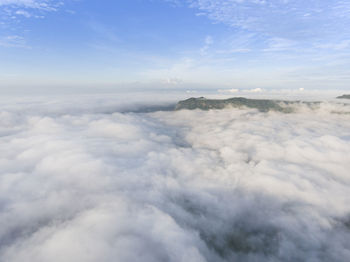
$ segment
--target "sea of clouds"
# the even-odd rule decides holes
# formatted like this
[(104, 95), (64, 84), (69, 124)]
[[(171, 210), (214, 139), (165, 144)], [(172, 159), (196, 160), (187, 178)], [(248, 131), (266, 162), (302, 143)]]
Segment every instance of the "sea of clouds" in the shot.
[(107, 96), (103, 97), (14, 99), (1, 101), (0, 110), (0, 262), (34, 262), (167, 261), (244, 261), (339, 261), (350, 262), (350, 106), (339, 102), (323, 102), (314, 108), (298, 103), (294, 105), (296, 112), (289, 114), (274, 112), (264, 113), (249, 109), (158, 111), (155, 105), (166, 108), (172, 101), (150, 101), (150, 111), (140, 102)]

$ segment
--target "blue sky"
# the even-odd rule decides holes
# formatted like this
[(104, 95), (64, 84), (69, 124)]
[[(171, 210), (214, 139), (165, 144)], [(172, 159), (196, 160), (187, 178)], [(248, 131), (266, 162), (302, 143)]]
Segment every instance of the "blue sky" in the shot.
[(179, 88), (259, 88), (350, 89), (350, 1), (340, 0), (225, 0), (77, 0), (0, 0), (0, 89), (20, 88), (37, 89), (84, 88)]

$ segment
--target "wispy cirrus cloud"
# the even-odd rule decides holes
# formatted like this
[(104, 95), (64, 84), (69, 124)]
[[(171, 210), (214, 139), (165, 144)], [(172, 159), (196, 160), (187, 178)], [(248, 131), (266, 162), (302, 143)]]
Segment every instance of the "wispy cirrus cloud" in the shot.
[[(225, 43), (220, 46), (212, 46), (213, 51), (220, 54), (245, 53), (252, 51), (256, 51), (261, 53), (270, 52), (300, 52), (314, 54), (316, 49), (323, 53), (326, 49), (343, 52), (348, 50), (348, 39), (350, 39), (350, 5), (349, 1), (337, 0), (324, 1), (320, 0), (305, 1), (297, 0), (292, 1), (287, 0), (184, 0), (180, 2), (196, 11), (196, 16), (204, 16), (211, 20), (214, 24), (225, 25), (229, 28), (234, 29), (225, 38), (216, 42)], [(166, 2), (174, 2), (170, 0)]]
[(8, 36), (0, 37), (0, 47), (16, 47), (25, 48), (29, 48), (29, 47), (26, 42), (26, 41), (22, 36), (14, 35), (10, 35)]
[[(216, 71), (220, 74), (226, 70), (228, 77), (216, 77), (230, 82), (233, 77), (245, 75), (236, 71), (244, 68), (245, 72), (250, 71), (249, 75), (256, 75), (260, 80), (270, 75), (267, 79), (268, 86), (277, 79), (284, 79), (281, 84), (286, 85), (286, 76), (297, 76), (299, 84), (305, 84), (305, 77), (309, 79), (308, 75), (314, 75), (322, 86), (325, 80), (332, 84), (337, 77), (330, 74), (341, 70), (346, 76), (349, 62), (346, 58), (350, 55), (350, 1), (334, 0), (327, 1), (319, 0), (304, 1), (298, 0), (184, 0), (180, 3), (196, 12), (197, 17), (206, 18), (216, 25), (217, 31), (208, 32), (215, 41), (210, 46), (206, 45), (199, 46), (201, 57), (196, 54), (188, 56), (194, 64), (191, 68), (193, 76), (200, 71), (199, 75), (209, 75)], [(170, 66), (170, 73), (174, 68), (179, 69), (178, 63), (174, 63), (174, 66)], [(207, 72), (204, 74), (202, 70), (205, 63)], [(287, 80), (295, 85), (296, 79)], [(282, 76), (277, 76), (275, 72), (280, 72)], [(238, 81), (239, 85), (247, 81)], [(186, 74), (182, 74), (176, 71), (177, 76)], [(317, 64), (321, 60), (325, 61), (321, 64)], [(341, 84), (345, 86), (345, 81)]]
[(15, 8), (21, 8), (38, 9), (42, 10), (51, 11), (57, 10), (57, 7), (61, 6), (63, 3), (62, 1), (42, 0), (0, 0), (0, 7), (3, 6)]
[(59, 8), (64, 4), (63, 1), (45, 0), (0, 0), (0, 12), (2, 21), (16, 21), (21, 18), (43, 18), (45, 13), (50, 12), (58, 11)]
[(0, 47), (13, 48), (29, 48), (26, 39), (25, 40), (23, 29), (17, 29), (18, 25), (25, 19), (38, 18), (44, 18), (48, 12), (54, 12), (58, 11), (60, 7), (64, 5), (64, 1), (48, 0), (0, 0), (0, 28), (4, 29), (0, 37)]
[(207, 51), (214, 42), (212, 37), (208, 35), (209, 36), (206, 36), (203, 47), (200, 50), (200, 55), (204, 56), (205, 55), (207, 54)]
[[(189, 0), (190, 7), (198, 9), (198, 15), (203, 15), (207, 16), (215, 22), (225, 24), (231, 26), (254, 31), (257, 31), (271, 35), (279, 36), (287, 34), (290, 36), (299, 37), (311, 36), (320, 32), (324, 33), (325, 31), (329, 33), (339, 22), (345, 23), (349, 23), (350, 19), (348, 15), (350, 11), (350, 4), (344, 1), (335, 0), (327, 1), (315, 0), (306, 2), (299, 0), (294, 1), (278, 0), (265, 1), (261, 0)], [(310, 34), (310, 28), (312, 28), (313, 34)]]
[[(281, 48), (271, 48), (271, 44), (276, 45), (276, 39), (279, 39), (277, 44), (279, 47), (283, 38), (283, 50), (291, 49), (308, 47), (314, 49), (311, 42), (321, 42), (320, 46), (328, 45), (332, 42), (332, 46), (338, 46), (350, 37), (350, 3), (347, 1), (334, 0), (326, 1), (318, 0), (306, 1), (296, 0), (294, 1), (284, 0), (189, 0), (185, 1), (190, 8), (197, 10), (197, 16), (206, 16), (215, 23), (224, 24), (236, 30), (236, 35), (254, 34), (252, 41), (259, 40), (261, 44), (257, 47), (262, 51), (268, 50), (273, 51), (281, 51)], [(252, 42), (244, 48), (250, 48), (250, 44), (257, 44)]]

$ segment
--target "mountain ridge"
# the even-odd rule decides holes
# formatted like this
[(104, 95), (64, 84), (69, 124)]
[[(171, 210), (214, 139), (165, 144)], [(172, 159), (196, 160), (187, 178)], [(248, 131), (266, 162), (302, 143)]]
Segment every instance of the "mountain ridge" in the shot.
[(291, 101), (282, 100), (264, 99), (252, 99), (241, 97), (236, 97), (225, 99), (208, 99), (204, 97), (194, 98), (196, 97), (191, 97), (191, 98), (184, 100), (178, 102), (174, 110), (179, 110), (186, 109), (190, 110), (199, 109), (203, 110), (218, 109), (223, 109), (227, 107), (242, 108), (242, 107), (253, 108), (257, 109), (262, 112), (275, 111), (287, 113), (294, 111), (289, 105), (293, 103), (309, 103), (316, 104), (320, 102), (313, 102)]

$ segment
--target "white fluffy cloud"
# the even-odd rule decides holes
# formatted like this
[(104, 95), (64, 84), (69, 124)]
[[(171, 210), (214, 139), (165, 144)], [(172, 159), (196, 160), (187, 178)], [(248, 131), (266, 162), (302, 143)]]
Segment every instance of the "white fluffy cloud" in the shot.
[(349, 106), (324, 102), (315, 110), (296, 104), (297, 112), (292, 114), (262, 113), (252, 110), (190, 111), (139, 113), (119, 113), (124, 108), (108, 99), (81, 99), (81, 104), (70, 105), (51, 99), (43, 103), (18, 101), (14, 103), (2, 103), (0, 114), (0, 261), (148, 261), (348, 261), (350, 257), (350, 194), (349, 160), (350, 142)]

